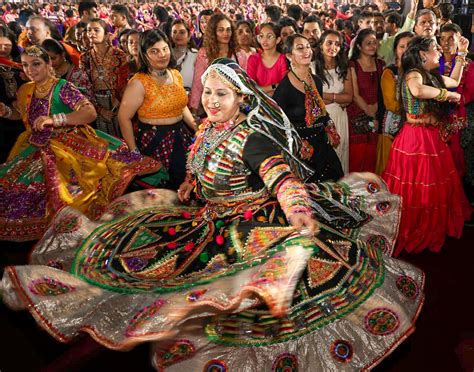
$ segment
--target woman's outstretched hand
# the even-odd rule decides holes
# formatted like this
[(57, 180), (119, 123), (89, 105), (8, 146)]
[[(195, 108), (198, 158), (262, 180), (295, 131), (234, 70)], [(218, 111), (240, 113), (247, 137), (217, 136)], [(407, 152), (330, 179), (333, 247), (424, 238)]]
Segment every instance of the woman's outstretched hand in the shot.
[(193, 184), (187, 181), (184, 181), (180, 186), (177, 192), (179, 201), (182, 202), (188, 202), (190, 199), (191, 192), (192, 192), (194, 188)]
[(297, 213), (292, 215), (289, 219), (290, 223), (295, 229), (299, 230), (301, 234), (309, 236), (315, 236), (319, 231), (319, 225), (317, 221), (312, 217), (302, 213)]

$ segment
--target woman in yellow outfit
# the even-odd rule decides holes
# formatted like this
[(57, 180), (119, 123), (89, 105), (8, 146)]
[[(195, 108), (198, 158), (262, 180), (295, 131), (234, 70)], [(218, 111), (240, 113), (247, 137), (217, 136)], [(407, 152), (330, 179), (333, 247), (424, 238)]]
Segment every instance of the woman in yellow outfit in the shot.
[(383, 72), (381, 78), (381, 88), (383, 96), (384, 105), (386, 110), (382, 127), (382, 135), (378, 137), (377, 150), (376, 173), (381, 175), (385, 169), (393, 140), (394, 137), (398, 132), (400, 128), (400, 109), (398, 97), (398, 80), (401, 58), (409, 42), (414, 35), (412, 32), (404, 32), (397, 35), (394, 41), (394, 47), (395, 63), (386, 67)]
[(26, 241), (40, 238), (53, 215), (65, 205), (70, 205), (93, 218), (99, 217), (106, 205), (124, 192), (132, 178), (137, 174), (143, 174), (157, 171), (162, 166), (157, 161), (132, 154), (126, 148), (124, 143), (101, 132), (96, 132), (86, 124), (96, 119), (96, 111), (89, 101), (71, 84), (64, 80), (55, 78), (53, 74), (50, 58), (43, 48), (33, 46), (27, 48), (21, 56), (23, 69), (31, 82), (24, 84), (19, 90), (12, 108), (0, 102), (0, 116), (12, 120), (22, 118), (26, 128), (25, 132), (20, 135), (5, 164), (0, 166), (0, 240)]

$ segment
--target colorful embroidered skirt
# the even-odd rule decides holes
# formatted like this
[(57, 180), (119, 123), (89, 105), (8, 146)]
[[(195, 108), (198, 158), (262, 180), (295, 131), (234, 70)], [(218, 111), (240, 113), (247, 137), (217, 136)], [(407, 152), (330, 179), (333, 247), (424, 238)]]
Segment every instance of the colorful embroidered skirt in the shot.
[(232, 371), (254, 371), (294, 369), (305, 371), (328, 370), (358, 370), (376, 365), (414, 330), (414, 324), (423, 303), (424, 274), (409, 264), (390, 258), (399, 223), (399, 197), (389, 194), (381, 179), (369, 174), (352, 174), (338, 183), (310, 184), (307, 189), (318, 206), (314, 209), (322, 228), (316, 238), (302, 236), (289, 226), (277, 202), (272, 199), (260, 200), (251, 205), (243, 204), (208, 203), (202, 208), (177, 205), (175, 192), (167, 190), (141, 191), (117, 198), (98, 221), (93, 222), (71, 207), (60, 211), (31, 256), (31, 266), (7, 267), (2, 282), (3, 299), (12, 309), (28, 308), (40, 325), (59, 341), (69, 342), (80, 332), (85, 332), (110, 349), (127, 350), (140, 343), (153, 341), (153, 362), (156, 368), (174, 370), (209, 370), (214, 367)]
[(383, 176), (391, 192), (401, 196), (403, 201), (402, 217), (395, 255), (396, 256), (403, 250), (414, 253), (418, 253), (426, 249), (436, 252), (440, 251), (447, 235), (460, 238), (465, 220), (469, 219), (471, 209), (466, 197), (448, 145), (440, 139), (438, 128), (430, 126), (415, 126), (405, 123), (393, 143), (386, 168)]
[(159, 162), (147, 157), (138, 157), (131, 155), (122, 141), (86, 126), (81, 126), (65, 131), (56, 131), (39, 147), (30, 144), (32, 134), (26, 131), (19, 138), (6, 163), (0, 166), (0, 240), (25, 241), (39, 239), (43, 234), (51, 218), (58, 210), (67, 205), (73, 206), (93, 219), (98, 218), (110, 202), (124, 193), (131, 180), (137, 175), (158, 172), (162, 167)]

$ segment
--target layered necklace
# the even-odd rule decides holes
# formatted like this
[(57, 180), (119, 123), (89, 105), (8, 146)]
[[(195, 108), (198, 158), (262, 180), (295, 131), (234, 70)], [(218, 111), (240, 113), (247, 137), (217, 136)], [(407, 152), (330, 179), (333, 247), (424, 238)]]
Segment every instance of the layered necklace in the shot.
[(106, 74), (105, 63), (106, 58), (107, 58), (110, 47), (108, 44), (107, 47), (101, 58), (99, 58), (99, 53), (93, 46), (91, 49), (91, 57), (97, 72), (97, 79), (103, 81), (107, 78)]
[(45, 98), (50, 92), (53, 86), (54, 86), (58, 79), (54, 77), (48, 77), (44, 82), (40, 83), (36, 83), (34, 93), (37, 98)]
[[(314, 127), (317, 119), (321, 117), (326, 115), (326, 110), (325, 105), (318, 91), (309, 83), (298, 76), (292, 68), (291, 71), (295, 78), (303, 84), (305, 92), (305, 123), (308, 128)], [(313, 80), (311, 76), (309, 69), (308, 71), (308, 81), (309, 79)]]
[(190, 169), (194, 175), (204, 171), (205, 162), (209, 155), (213, 153), (215, 149), (233, 134), (239, 123), (240, 112), (239, 110), (233, 119), (223, 122), (215, 123), (211, 122), (206, 119), (196, 136), (196, 140), (190, 152), (189, 158), (190, 160)]

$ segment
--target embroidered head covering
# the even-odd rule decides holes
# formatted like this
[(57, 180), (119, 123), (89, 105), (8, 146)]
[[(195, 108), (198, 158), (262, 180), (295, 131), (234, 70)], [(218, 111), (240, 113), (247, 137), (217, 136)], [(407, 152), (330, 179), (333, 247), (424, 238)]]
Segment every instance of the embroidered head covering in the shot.
[(301, 139), (286, 115), (276, 102), (263, 92), (239, 65), (234, 60), (226, 58), (219, 58), (214, 60), (204, 73), (201, 78), (203, 85), (209, 76), (216, 77), (223, 81), (228, 87), (234, 90), (239, 94), (246, 96), (245, 102), (248, 106), (245, 111), (247, 116), (246, 121), (251, 128), (270, 139), (282, 149), (283, 155), (293, 170), (300, 178), (305, 179), (309, 178), (314, 172), (311, 168), (304, 164), (300, 158), (300, 152), (302, 145)]

